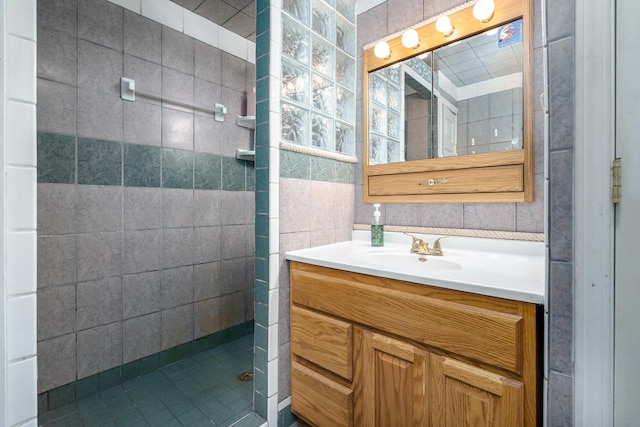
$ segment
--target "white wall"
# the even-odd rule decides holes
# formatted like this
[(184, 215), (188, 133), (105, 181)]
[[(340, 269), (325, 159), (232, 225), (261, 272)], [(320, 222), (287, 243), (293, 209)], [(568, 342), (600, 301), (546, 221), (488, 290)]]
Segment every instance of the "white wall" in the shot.
[(36, 0), (0, 0), (0, 28), (3, 90), (0, 111), (0, 143), (2, 202), (1, 217), (3, 221), (0, 250), (3, 261), (0, 278), (2, 331), (0, 335), (3, 351), (0, 357), (0, 370), (3, 381), (0, 393), (0, 424), (11, 426), (19, 425), (36, 426), (37, 409), (36, 306), (36, 117)]

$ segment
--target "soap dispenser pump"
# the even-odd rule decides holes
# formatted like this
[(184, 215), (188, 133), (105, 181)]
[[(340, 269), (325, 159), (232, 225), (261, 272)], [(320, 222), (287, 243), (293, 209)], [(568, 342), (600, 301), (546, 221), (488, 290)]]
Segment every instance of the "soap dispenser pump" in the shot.
[(374, 204), (375, 211), (374, 212), (374, 222), (371, 226), (371, 246), (375, 247), (379, 247), (384, 246), (384, 226), (380, 223), (380, 219), (381, 213), (379, 210), (380, 204)]

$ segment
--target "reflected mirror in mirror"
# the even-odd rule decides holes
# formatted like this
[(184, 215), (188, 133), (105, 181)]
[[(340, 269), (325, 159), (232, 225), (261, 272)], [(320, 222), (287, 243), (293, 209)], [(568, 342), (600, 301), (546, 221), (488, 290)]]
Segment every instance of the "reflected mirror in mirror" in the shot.
[(369, 74), (369, 165), (523, 149), (523, 66), (522, 19), (505, 25), (378, 70)]

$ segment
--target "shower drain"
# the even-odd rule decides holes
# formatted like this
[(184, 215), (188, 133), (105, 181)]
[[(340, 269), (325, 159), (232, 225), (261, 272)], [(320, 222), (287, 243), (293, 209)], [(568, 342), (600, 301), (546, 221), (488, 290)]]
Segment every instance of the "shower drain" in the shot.
[(243, 372), (238, 375), (238, 380), (245, 382), (248, 382), (253, 380), (253, 372), (247, 371)]

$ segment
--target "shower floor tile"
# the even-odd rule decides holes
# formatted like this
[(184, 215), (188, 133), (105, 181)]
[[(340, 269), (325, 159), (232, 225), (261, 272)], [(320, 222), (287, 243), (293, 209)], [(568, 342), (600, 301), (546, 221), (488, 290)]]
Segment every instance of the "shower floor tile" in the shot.
[(237, 378), (240, 373), (253, 370), (253, 333), (230, 342), (123, 383), (72, 403), (38, 415), (40, 426), (88, 427), (99, 426), (124, 426), (128, 427), (145, 426), (229, 426), (252, 412), (253, 382), (242, 382)]

